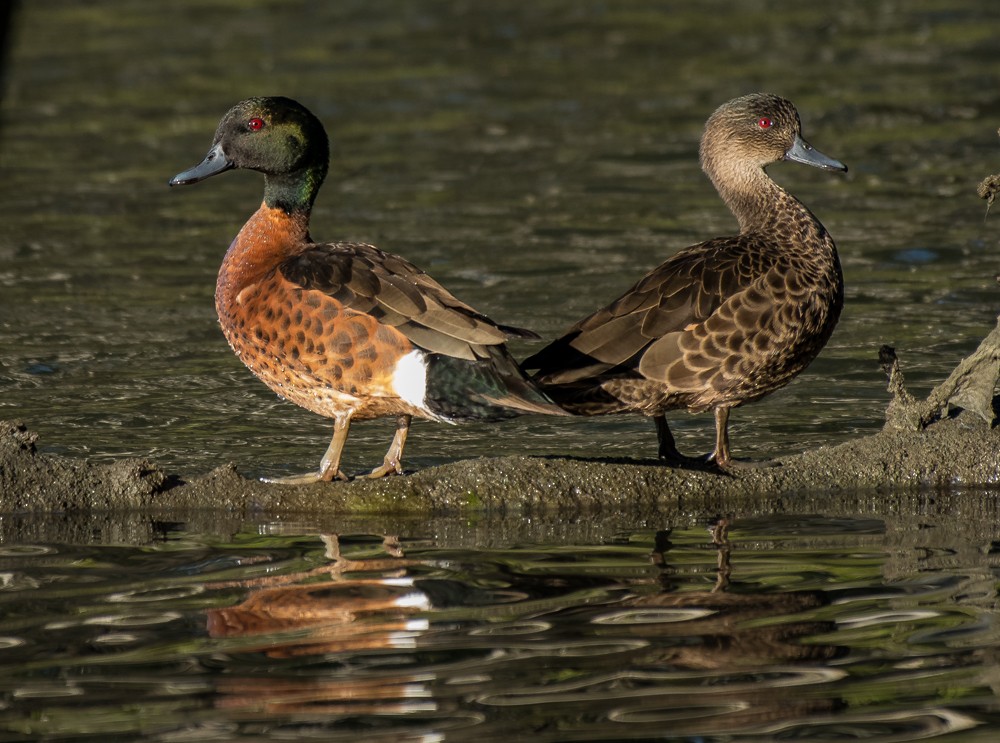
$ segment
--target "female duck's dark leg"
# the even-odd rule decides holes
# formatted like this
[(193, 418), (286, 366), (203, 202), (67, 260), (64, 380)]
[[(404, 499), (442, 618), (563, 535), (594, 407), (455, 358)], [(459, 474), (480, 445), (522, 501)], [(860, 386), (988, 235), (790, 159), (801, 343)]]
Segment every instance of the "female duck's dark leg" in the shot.
[(372, 478), (379, 478), (391, 474), (403, 474), (401, 463), (409, 427), (412, 419), (411, 415), (399, 415), (396, 420), (396, 431), (392, 442), (384, 458), (383, 464), (373, 470), (367, 477)]
[(677, 449), (667, 421), (664, 415), (656, 415), (654, 419), (658, 440), (658, 457), (669, 463), (677, 464), (685, 462), (687, 460)]

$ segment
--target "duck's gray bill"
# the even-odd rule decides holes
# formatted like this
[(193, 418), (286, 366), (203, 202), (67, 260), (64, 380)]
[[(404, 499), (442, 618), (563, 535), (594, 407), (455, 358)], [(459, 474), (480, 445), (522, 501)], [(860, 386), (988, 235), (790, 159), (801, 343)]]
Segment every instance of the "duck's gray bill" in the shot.
[(824, 154), (815, 149), (797, 134), (794, 141), (785, 154), (784, 159), (797, 162), (827, 170), (848, 171), (848, 167), (839, 161)]
[(203, 161), (194, 167), (178, 174), (168, 181), (168, 185), (172, 186), (192, 184), (218, 174), (235, 167), (225, 154), (220, 144), (216, 144), (208, 153)]

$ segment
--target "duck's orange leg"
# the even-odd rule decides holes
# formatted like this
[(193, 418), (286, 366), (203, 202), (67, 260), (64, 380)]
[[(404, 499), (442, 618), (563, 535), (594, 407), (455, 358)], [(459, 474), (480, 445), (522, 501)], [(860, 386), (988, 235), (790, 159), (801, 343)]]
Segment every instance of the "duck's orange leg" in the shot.
[(327, 450), (322, 458), (318, 474), (320, 480), (330, 481), (336, 478), (346, 481), (351, 479), (340, 470), (340, 461), (350, 428), (350, 417), (335, 418), (333, 436)]
[(714, 463), (718, 469), (724, 472), (731, 473), (738, 470), (776, 467), (781, 466), (780, 461), (774, 460), (742, 461), (733, 459), (730, 452), (728, 432), (728, 423), (730, 408), (726, 407), (718, 407), (714, 411), (716, 426), (716, 442), (715, 449), (708, 459), (709, 463)]
[(266, 482), (295, 485), (307, 484), (322, 481), (330, 481), (335, 478), (346, 481), (351, 479), (340, 470), (340, 462), (343, 450), (348, 436), (350, 425), (350, 417), (334, 418), (334, 433), (328, 448), (323, 457), (318, 471), (302, 475), (278, 478), (265, 478)]
[(406, 440), (412, 416), (404, 414), (397, 417), (396, 422), (396, 431), (392, 442), (384, 458), (382, 465), (372, 470), (368, 478), (379, 478), (391, 474), (403, 474), (401, 463)]

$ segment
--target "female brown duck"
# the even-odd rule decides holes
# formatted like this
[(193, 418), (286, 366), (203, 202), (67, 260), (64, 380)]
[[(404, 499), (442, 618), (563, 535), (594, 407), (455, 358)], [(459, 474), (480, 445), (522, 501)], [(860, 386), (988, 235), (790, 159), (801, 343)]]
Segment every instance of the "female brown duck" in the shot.
[(439, 421), (498, 420), (526, 413), (566, 414), (537, 390), (523, 375), (503, 343), (509, 336), (536, 337), (533, 333), (496, 324), (463, 303), (411, 263), (369, 245), (349, 243), (314, 243), (309, 236), (309, 214), (328, 167), (328, 141), (322, 123), (298, 102), (285, 98), (251, 98), (236, 105), (222, 118), (205, 161), (171, 179), (170, 186), (194, 183), (233, 168), (249, 168), (265, 173), (264, 203), (243, 227), (225, 255), (216, 287), (216, 306), (223, 332), (238, 357), (266, 384), (283, 398), (334, 420), (334, 435), (317, 473), (283, 480), (296, 483), (345, 478), (339, 464), (351, 421), (396, 415), (398, 429), (382, 464), (369, 474), (374, 477), (401, 472), (401, 459), (412, 415)]
[(730, 101), (715, 111), (707, 122), (700, 149), (702, 167), (740, 224), (739, 235), (716, 238), (682, 250), (647, 275), (620, 298), (576, 324), (567, 333), (524, 363), (524, 368), (538, 370), (534, 378), (550, 396), (569, 411), (586, 416), (635, 411), (655, 418), (661, 458), (682, 462), (664, 415), (668, 410), (714, 411), (717, 443), (709, 459), (722, 469), (732, 466), (727, 431), (730, 408), (756, 400), (786, 384), (814, 359), (829, 339), (843, 305), (843, 277), (834, 243), (824, 227), (803, 204), (781, 188), (765, 172), (764, 167), (783, 159), (831, 170), (846, 171), (845, 165), (814, 150), (801, 138), (799, 116), (791, 102), (772, 95), (753, 94)]

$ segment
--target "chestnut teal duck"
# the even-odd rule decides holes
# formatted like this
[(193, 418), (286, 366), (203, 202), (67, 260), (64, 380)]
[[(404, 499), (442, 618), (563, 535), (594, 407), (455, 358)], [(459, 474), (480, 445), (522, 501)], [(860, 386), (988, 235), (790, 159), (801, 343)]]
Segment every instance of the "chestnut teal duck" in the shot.
[(791, 102), (773, 95), (751, 94), (723, 104), (708, 119), (700, 145), (701, 166), (739, 223), (739, 235), (717, 237), (677, 252), (610, 304), (576, 323), (562, 336), (523, 363), (540, 387), (566, 410), (583, 416), (631, 412), (653, 417), (658, 435), (659, 457), (672, 462), (688, 461), (678, 453), (665, 416), (669, 410), (713, 411), (716, 429), (715, 446), (708, 460), (724, 471), (736, 464), (729, 453), (728, 422), (731, 408), (759, 399), (787, 384), (808, 366), (826, 344), (838, 320), (844, 300), (843, 275), (833, 239), (807, 207), (769, 178), (764, 168), (784, 159), (832, 171), (847, 171), (846, 165), (818, 152), (802, 138), (799, 115)]
[(309, 232), (310, 212), (328, 170), (329, 146), (323, 124), (300, 103), (280, 96), (244, 99), (222, 117), (209, 152), (200, 164), (171, 178), (170, 186), (192, 184), (237, 167), (264, 173), (264, 200), (230, 245), (219, 272), (215, 300), (221, 328), (233, 351), (259, 379), (283, 398), (334, 421), (334, 434), (317, 472), (280, 481), (300, 483), (346, 478), (340, 464), (351, 421), (395, 416), (397, 430), (382, 463), (368, 474), (372, 478), (400, 472), (404, 447), (412, 416), (443, 422), (496, 421), (528, 413), (566, 415), (527, 379), (504, 344), (510, 338), (538, 337), (529, 331), (497, 324), (458, 299), (412, 263), (365, 243), (314, 243)]

